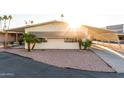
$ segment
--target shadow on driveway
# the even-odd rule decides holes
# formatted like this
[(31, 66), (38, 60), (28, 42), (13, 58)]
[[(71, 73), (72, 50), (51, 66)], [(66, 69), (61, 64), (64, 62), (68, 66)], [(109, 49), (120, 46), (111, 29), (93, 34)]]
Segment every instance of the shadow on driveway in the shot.
[(119, 78), (124, 77), (124, 74), (120, 74), (108, 72), (98, 72), (88, 71), (84, 71), (76, 69), (70, 68), (62, 68), (54, 66), (47, 64), (42, 63), (34, 60), (33, 59), (20, 56), (6, 52), (0, 52), (0, 77), (3, 78), (12, 78), (10, 77), (15, 78)]

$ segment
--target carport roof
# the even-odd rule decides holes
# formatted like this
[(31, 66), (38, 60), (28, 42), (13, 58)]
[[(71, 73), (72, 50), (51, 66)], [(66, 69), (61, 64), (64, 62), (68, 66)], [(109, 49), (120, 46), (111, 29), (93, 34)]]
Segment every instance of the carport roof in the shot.
[(21, 27), (12, 28), (5, 31), (9, 31), (8, 32), (10, 31), (17, 32), (24, 32), (26, 27), (27, 26), (23, 26)]
[(97, 40), (101, 40), (112, 41), (118, 41), (119, 40), (118, 37), (117, 33), (116, 33), (113, 31), (106, 29), (95, 27), (84, 25), (82, 25), (82, 28), (86, 29), (84, 30), (87, 31), (89, 35), (93, 38)]

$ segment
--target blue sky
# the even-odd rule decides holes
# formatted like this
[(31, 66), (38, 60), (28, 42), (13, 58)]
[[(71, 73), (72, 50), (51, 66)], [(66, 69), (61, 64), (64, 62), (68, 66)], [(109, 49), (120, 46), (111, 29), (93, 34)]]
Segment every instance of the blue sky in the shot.
[(0, 0), (0, 15), (6, 14), (10, 14), (13, 15), (13, 19), (11, 23), (11, 27), (13, 27), (25, 25), (24, 22), (24, 20), (33, 20), (35, 24), (36, 23), (43, 22), (53, 20), (60, 20), (60, 15), (62, 12), (65, 16), (65, 21), (72, 23), (83, 24), (90, 25), (98, 27), (103, 27), (107, 25), (116, 24), (123, 24), (124, 22), (124, 15), (123, 8), (124, 10), (123, 0)]

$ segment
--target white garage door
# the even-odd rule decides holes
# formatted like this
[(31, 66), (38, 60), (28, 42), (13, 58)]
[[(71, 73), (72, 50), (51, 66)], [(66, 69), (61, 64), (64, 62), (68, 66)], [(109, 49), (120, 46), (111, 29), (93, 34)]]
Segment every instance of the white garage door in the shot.
[(79, 49), (78, 43), (72, 42), (64, 42), (64, 39), (48, 39), (48, 42), (44, 43), (40, 43), (36, 45), (35, 49)]

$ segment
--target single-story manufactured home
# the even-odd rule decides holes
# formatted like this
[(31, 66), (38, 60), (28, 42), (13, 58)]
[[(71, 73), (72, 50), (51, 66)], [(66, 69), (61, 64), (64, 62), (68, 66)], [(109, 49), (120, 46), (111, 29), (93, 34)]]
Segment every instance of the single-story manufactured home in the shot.
[[(8, 34), (10, 32), (16, 33), (15, 38), (16, 42), (19, 37), (18, 36), (20, 34), (21, 36), (24, 33), (31, 33), (37, 36), (38, 39), (43, 41), (38, 43), (37, 43), (35, 47), (35, 49), (79, 49), (79, 45), (78, 40), (79, 38), (83, 40), (87, 39), (86, 38), (94, 40), (99, 40), (114, 41), (118, 41), (118, 37), (116, 33), (109, 30), (104, 29), (100, 28), (93, 27), (91, 26), (81, 25), (80, 27), (76, 28), (71, 28), (69, 24), (65, 22), (61, 21), (59, 21), (53, 20), (55, 21), (43, 22), (45, 23), (34, 24), (26, 26), (15, 28), (7, 30)], [(25, 47), (27, 50), (27, 45), (25, 42)], [(18, 35), (16, 34), (19, 33), (19, 34)]]

